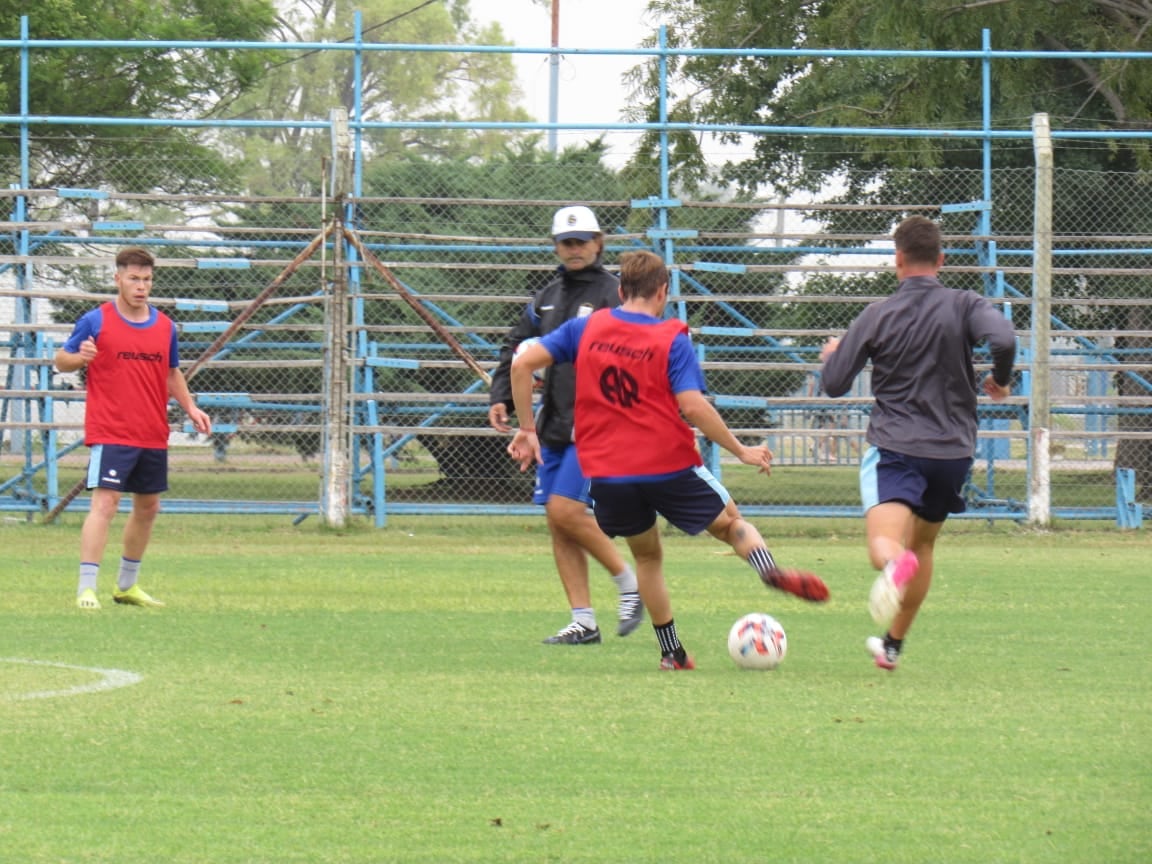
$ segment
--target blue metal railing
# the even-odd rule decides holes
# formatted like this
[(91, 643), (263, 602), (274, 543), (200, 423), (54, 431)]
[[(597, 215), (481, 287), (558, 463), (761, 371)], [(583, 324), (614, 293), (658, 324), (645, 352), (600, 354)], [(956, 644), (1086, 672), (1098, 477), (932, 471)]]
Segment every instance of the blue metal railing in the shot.
[[(353, 196), (362, 196), (366, 132), (374, 130), (457, 130), (656, 132), (659, 144), (659, 195), (631, 202), (634, 210), (649, 211), (652, 223), (645, 239), (672, 265), (677, 254), (829, 254), (884, 255), (888, 251), (869, 247), (820, 247), (699, 246), (690, 234), (670, 228), (670, 212), (682, 204), (672, 193), (670, 139), (677, 132), (740, 134), (971, 140), (982, 144), (982, 201), (942, 203), (942, 211), (965, 209), (976, 212), (976, 237), (993, 237), (992, 171), (994, 141), (1031, 141), (1031, 128), (993, 128), (993, 85), (996, 64), (1024, 60), (1107, 59), (1152, 62), (1152, 51), (1039, 51), (993, 50), (990, 31), (983, 30), (980, 49), (932, 50), (739, 49), (748, 57), (922, 59), (981, 62), (981, 114), (978, 128), (834, 127), (678, 122), (669, 120), (669, 72), (671, 59), (731, 55), (730, 49), (668, 47), (665, 30), (660, 29), (657, 47), (625, 49), (364, 43), (361, 16), (356, 12), (349, 42), (148, 41), (30, 39), (28, 15), (21, 18), (19, 39), (0, 39), (0, 47), (20, 51), (19, 114), (0, 116), (0, 126), (19, 130), (21, 190), (30, 190), (32, 131), (55, 126), (262, 129), (307, 129), (332, 131), (332, 118), (251, 120), (238, 118), (69, 116), (35, 113), (30, 102), (30, 70), (34, 55), (59, 49), (110, 51), (171, 50), (228, 51), (267, 50), (335, 52), (348, 54), (354, 72), (349, 127), (353, 136)], [(553, 121), (365, 120), (363, 58), (376, 52), (566, 55), (618, 55), (657, 60), (659, 113), (656, 122), (557, 123)], [(22, 193), (13, 197), (12, 220), (20, 225), (13, 242), (19, 262), (11, 266), (19, 291), (31, 292), (31, 256), (43, 242), (124, 245), (128, 233), (146, 227), (121, 221), (94, 225), (102, 235), (72, 238), (56, 229), (39, 233), (27, 224), (27, 198)], [(42, 465), (33, 458), (35, 432), (24, 433), (25, 464), (21, 476), (0, 486), (10, 497), (0, 508), (22, 509), (59, 501), (55, 458), (62, 454), (51, 431), (45, 439), (49, 456)], [(45, 359), (44, 365), (11, 365), (9, 389), (29, 391), (37, 378), (43, 395), (25, 403), (25, 411), (35, 402), (50, 419), (54, 400), (47, 348), (23, 332), (13, 335), (7, 346), (13, 357)], [(371, 500), (360, 505), (382, 524), (385, 512), (413, 512), (417, 505), (387, 504), (384, 499), (382, 441), (376, 436), (376, 453), (366, 466), (358, 466), (356, 480), (371, 482)], [(548, 246), (396, 244), (365, 244), (374, 251), (402, 251), (438, 254), (466, 251), (471, 255), (548, 252)], [(1085, 128), (1052, 130), (1053, 140), (1152, 140), (1152, 129), (1120, 130)], [(680, 317), (686, 317), (684, 289), (708, 293), (700, 278), (674, 268), (669, 292)], [(203, 242), (208, 249), (303, 248), (307, 242), (222, 239)], [(979, 263), (995, 270), (1001, 257), (1014, 256), (1030, 261), (1030, 250), (999, 250), (995, 242), (976, 242)], [(358, 292), (362, 267), (352, 245), (343, 250), (349, 269), (356, 320), (363, 320)], [(985, 278), (988, 295), (1027, 298), (999, 274)], [(1081, 353), (1107, 362), (1123, 353), (1077, 336)], [(198, 241), (134, 236), (129, 240), (143, 245), (197, 247)], [(851, 515), (855, 508), (784, 508), (805, 515)], [(752, 337), (752, 324), (735, 309), (721, 305), (731, 316), (732, 329)], [(276, 504), (221, 502), (220, 508), (273, 512)], [(213, 509), (209, 503), (171, 501), (166, 509), (193, 512)], [(460, 411), (447, 393), (444, 406), (426, 410), (425, 423), (431, 423), (443, 411)], [(370, 364), (355, 380), (358, 396), (371, 394)], [(16, 322), (32, 321), (27, 297), (16, 297)], [(1063, 250), (1055, 255), (1120, 255), (1122, 250)], [(43, 469), (47, 477), (47, 493), (34, 493), (30, 478)], [(430, 311), (450, 326), (458, 324), (447, 311), (430, 305)], [(349, 202), (343, 215), (346, 225), (356, 228), (356, 208)], [(1152, 258), (1152, 247), (1125, 248), (1122, 253)], [(465, 512), (454, 505), (427, 505), (429, 512)], [(736, 266), (703, 261), (696, 266), (702, 272)], [(281, 312), (273, 323), (288, 322), (304, 305)], [(362, 339), (356, 347), (360, 359), (370, 360), (368, 344)], [(772, 337), (759, 337), (774, 350), (789, 350)], [(219, 266), (243, 267), (243, 259), (221, 259)], [(83, 196), (96, 190), (58, 190), (61, 195)], [(479, 336), (469, 340), (485, 350), (496, 348)], [(371, 401), (365, 414), (370, 422), (380, 419)], [(292, 501), (284, 512), (299, 513), (304, 504)], [(258, 341), (260, 333), (243, 336), (244, 345)], [(1127, 373), (1143, 387), (1151, 386), (1145, 378)], [(1053, 320), (1057, 329), (1072, 330), (1064, 322)], [(1004, 514), (1014, 518), (1018, 513), (1009, 506)], [(746, 397), (731, 395), (732, 405)], [(193, 329), (211, 331), (208, 324)]]

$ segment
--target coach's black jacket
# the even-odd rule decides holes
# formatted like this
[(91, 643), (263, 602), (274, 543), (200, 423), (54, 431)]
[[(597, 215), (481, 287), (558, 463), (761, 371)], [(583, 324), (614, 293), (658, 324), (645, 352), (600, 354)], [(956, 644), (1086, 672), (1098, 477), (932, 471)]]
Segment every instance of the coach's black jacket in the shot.
[[(500, 354), (500, 361), (491, 378), (490, 404), (504, 403), (510, 413), (514, 410), (510, 379), (510, 367), (515, 348), (525, 339), (542, 336), (556, 329), (567, 320), (588, 315), (598, 309), (617, 306), (620, 302), (617, 277), (605, 270), (598, 259), (594, 265), (571, 273), (561, 265), (555, 277), (539, 290), (507, 335)], [(540, 409), (536, 418), (537, 434), (542, 445), (550, 447), (564, 447), (572, 442), (575, 395), (575, 368), (570, 364), (556, 364), (547, 369)]]

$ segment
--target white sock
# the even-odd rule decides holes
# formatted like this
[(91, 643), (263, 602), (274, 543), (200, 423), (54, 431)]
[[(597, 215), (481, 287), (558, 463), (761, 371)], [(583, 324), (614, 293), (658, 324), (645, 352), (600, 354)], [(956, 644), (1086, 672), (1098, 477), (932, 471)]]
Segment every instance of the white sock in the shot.
[(633, 593), (637, 593), (638, 589), (637, 579), (635, 573), (632, 568), (627, 566), (622, 572), (612, 577), (613, 580), (617, 587), (620, 594)]
[(118, 578), (118, 587), (120, 591), (126, 591), (136, 584), (138, 578), (138, 574), (141, 562), (139, 560), (135, 560), (122, 557), (120, 561), (120, 566)]
[(97, 587), (100, 563), (82, 562), (79, 567), (78, 595), (89, 589), (95, 591)]
[(572, 609), (572, 620), (586, 629), (591, 630), (595, 630), (597, 626), (594, 610), (589, 607), (578, 607)]

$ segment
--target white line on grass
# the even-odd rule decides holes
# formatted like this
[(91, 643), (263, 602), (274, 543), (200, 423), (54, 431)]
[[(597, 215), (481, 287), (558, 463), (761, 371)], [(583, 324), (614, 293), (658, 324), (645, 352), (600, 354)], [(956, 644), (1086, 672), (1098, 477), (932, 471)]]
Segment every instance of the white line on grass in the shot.
[(65, 689), (9, 694), (0, 693), (0, 701), (9, 701), (39, 699), (66, 696), (80, 695), (134, 685), (143, 680), (143, 676), (130, 671), (115, 669), (105, 669), (23, 658), (0, 658), (0, 662), (53, 667), (91, 672), (101, 676), (97, 681)]

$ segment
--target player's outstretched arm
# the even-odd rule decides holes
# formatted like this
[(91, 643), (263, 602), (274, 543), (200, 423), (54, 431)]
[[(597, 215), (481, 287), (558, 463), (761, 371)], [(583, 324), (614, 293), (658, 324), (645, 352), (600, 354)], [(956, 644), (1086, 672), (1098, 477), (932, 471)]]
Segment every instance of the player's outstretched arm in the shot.
[(697, 389), (676, 393), (680, 409), (686, 420), (702, 432), (707, 438), (734, 455), (744, 464), (758, 467), (762, 473), (770, 473), (773, 454), (766, 446), (745, 446), (734, 435), (711, 403)]
[(541, 453), (532, 411), (533, 373), (552, 364), (552, 355), (537, 341), (528, 345), (514, 357), (511, 367), (510, 376), (512, 396), (519, 427), (507, 449), (512, 458), (519, 463), (520, 471), (525, 471), (534, 464), (542, 462)]

